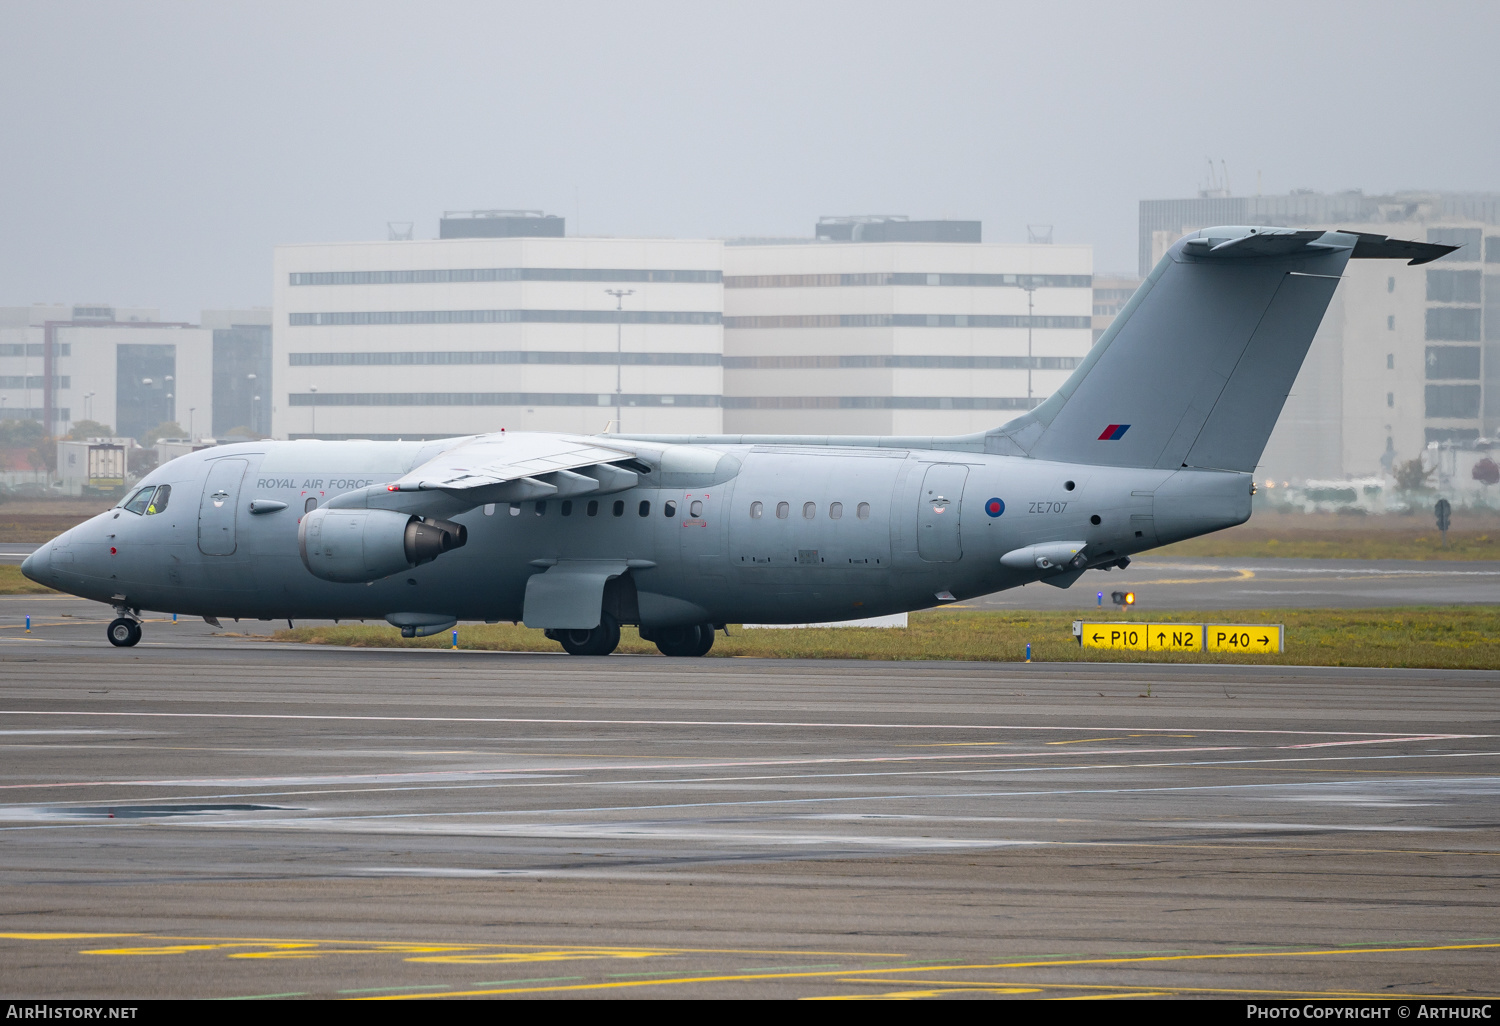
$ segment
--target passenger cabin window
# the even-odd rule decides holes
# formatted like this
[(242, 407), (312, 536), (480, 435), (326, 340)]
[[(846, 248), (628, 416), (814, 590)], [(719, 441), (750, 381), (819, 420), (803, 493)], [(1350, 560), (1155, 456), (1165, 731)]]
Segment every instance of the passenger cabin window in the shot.
[(615, 500), (612, 506), (612, 515), (617, 518), (623, 516), (625, 508), (625, 504), (623, 500)]
[(155, 489), (154, 486), (148, 486), (137, 492), (124, 507), (128, 511), (139, 515), (144, 513)]
[(837, 520), (842, 518), (843, 507), (841, 502), (832, 502), (829, 507), (829, 515), (830, 519)]
[(599, 504), (597, 500), (589, 500), (586, 507), (586, 516), (593, 517), (597, 515), (599, 510)]
[(863, 520), (869, 519), (871, 506), (868, 502), (860, 502), (857, 507), (857, 518)]
[(318, 501), (316, 497), (308, 497), (304, 503), (304, 514), (309, 513), (318, 507)]
[(560, 515), (566, 517), (571, 515), (573, 505), (571, 500), (565, 500), (561, 503), (560, 510)]
[(154, 496), (146, 508), (146, 515), (153, 515), (165, 511), (171, 494), (171, 485), (163, 485), (158, 487)]
[(521, 511), (521, 507), (519, 503), (510, 503), (508, 512), (510, 516), (519, 516)]
[(639, 502), (638, 511), (638, 515), (643, 518), (648, 517), (650, 513), (650, 504), (649, 500), (643, 500)]
[(669, 519), (674, 518), (677, 514), (677, 507), (674, 501), (668, 500), (664, 502), (663, 510), (664, 516)]
[(750, 517), (753, 519), (758, 519), (762, 517), (764, 508), (763, 503), (759, 501), (753, 501), (750, 507)]
[(803, 504), (802, 511), (803, 517), (810, 520), (815, 518), (816, 514), (816, 503), (808, 501)]
[(782, 501), (777, 504), (776, 511), (776, 515), (778, 519), (787, 519), (789, 515), (789, 502)]
[(701, 518), (703, 514), (703, 502), (700, 500), (695, 500), (691, 502), (689, 511), (692, 518)]
[(547, 504), (545, 500), (540, 501), (536, 501), (534, 505), (534, 515), (539, 516), (544, 516), (546, 513)]

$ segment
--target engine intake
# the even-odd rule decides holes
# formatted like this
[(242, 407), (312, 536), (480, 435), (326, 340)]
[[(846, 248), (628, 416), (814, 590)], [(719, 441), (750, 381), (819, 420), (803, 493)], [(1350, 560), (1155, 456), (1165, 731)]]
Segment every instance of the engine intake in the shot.
[(339, 509), (324, 507), (305, 514), (299, 527), (299, 552), (306, 568), (318, 578), (339, 583), (361, 583), (380, 579), (431, 561), (443, 553), (465, 545), (468, 533), (463, 525), (434, 518), (424, 520), (412, 515), (384, 509)]

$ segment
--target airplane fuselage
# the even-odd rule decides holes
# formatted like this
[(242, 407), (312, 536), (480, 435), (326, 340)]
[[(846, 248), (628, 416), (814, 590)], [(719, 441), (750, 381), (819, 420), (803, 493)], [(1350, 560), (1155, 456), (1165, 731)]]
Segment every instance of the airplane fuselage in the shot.
[(1251, 475), (1231, 472), (1102, 467), (955, 451), (795, 446), (630, 446), (650, 468), (636, 487), (595, 496), (487, 504), (451, 518), (467, 527), (467, 543), (428, 562), (366, 583), (335, 583), (312, 575), (299, 550), (299, 521), (340, 494), (396, 480), (441, 447), (441, 443), (270, 441), (213, 448), (174, 460), (148, 475), (141, 486), (171, 485), (165, 507), (155, 512), (115, 507), (51, 542), (36, 554), (27, 571), (55, 588), (122, 607), (216, 617), (377, 619), (409, 612), (463, 620), (522, 621), (529, 579), (562, 561), (626, 560), (634, 593), (618, 620), (652, 626), (704, 623), (786, 623), (861, 618), (929, 607), (1042, 580), (1065, 585), (1079, 574), (1002, 564), (1001, 557), (1033, 545), (1079, 541), (1090, 567), (1103, 567), (1148, 548), (1244, 522), (1250, 514)]

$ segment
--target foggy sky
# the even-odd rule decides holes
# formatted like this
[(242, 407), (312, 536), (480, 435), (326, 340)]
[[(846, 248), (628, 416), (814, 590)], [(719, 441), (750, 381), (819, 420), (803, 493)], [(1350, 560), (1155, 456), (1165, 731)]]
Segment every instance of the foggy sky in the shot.
[(874, 212), (982, 219), (986, 241), (1024, 241), (1027, 223), (1055, 224), (1057, 242), (1093, 242), (1098, 270), (1134, 270), (1138, 199), (1196, 195), (1208, 157), (1227, 161), (1235, 194), (1300, 188), (1500, 190), (1500, 4), (1494, 3), (891, 3), (317, 3), (2, 2), (0, 25), (0, 305), (89, 300), (160, 307), (168, 317), (195, 320), (199, 308), (269, 304), (273, 245), (385, 238), (387, 220), (414, 220), (418, 237), (433, 237), (442, 210), (525, 206), (567, 216), (569, 233), (666, 236), (809, 235), (818, 215)]

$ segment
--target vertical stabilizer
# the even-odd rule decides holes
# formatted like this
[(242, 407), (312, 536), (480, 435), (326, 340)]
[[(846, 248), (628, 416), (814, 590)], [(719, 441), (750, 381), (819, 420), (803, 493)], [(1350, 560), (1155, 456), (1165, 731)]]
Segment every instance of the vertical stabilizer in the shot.
[(1402, 256), (1423, 263), (1451, 249), (1416, 243), (1382, 246), (1353, 233), (1230, 226), (1200, 231), (1176, 242), (1063, 387), (1033, 411), (988, 434), (986, 450), (1068, 462), (1167, 469), (1185, 467), (1253, 472), (1350, 256)]

